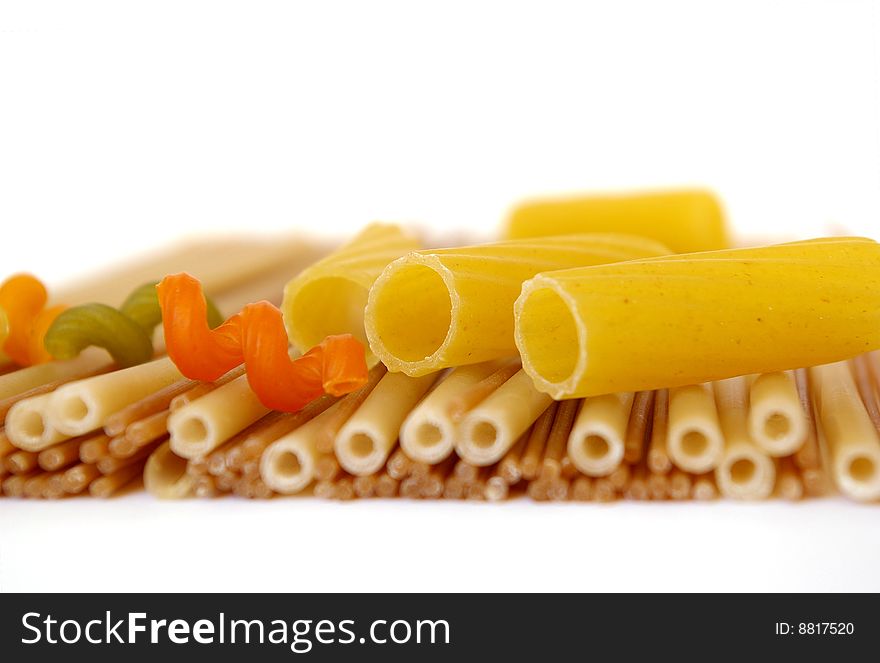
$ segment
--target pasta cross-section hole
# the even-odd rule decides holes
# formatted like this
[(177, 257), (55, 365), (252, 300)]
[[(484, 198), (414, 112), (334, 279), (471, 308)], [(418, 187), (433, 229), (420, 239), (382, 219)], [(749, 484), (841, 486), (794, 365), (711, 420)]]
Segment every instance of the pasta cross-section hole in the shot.
[(81, 398), (77, 396), (72, 396), (63, 400), (59, 409), (61, 416), (70, 421), (81, 421), (88, 416), (90, 409), (85, 401)]
[(350, 438), (349, 445), (349, 449), (353, 456), (360, 458), (367, 458), (374, 452), (375, 446), (372, 437), (364, 433), (356, 433)]
[(19, 423), (20, 428), (23, 434), (29, 437), (38, 438), (44, 434), (45, 430), (45, 423), (42, 415), (37, 412), (27, 411), (22, 417)]
[(498, 433), (497, 429), (492, 423), (485, 421), (478, 421), (473, 427), (471, 435), (473, 443), (478, 447), (483, 448), (488, 448), (494, 445), (497, 439)]
[(778, 440), (788, 435), (791, 429), (791, 425), (788, 417), (780, 413), (776, 412), (766, 418), (764, 424), (764, 430), (765, 434), (768, 438)]
[(415, 438), (420, 445), (424, 447), (432, 447), (439, 443), (444, 438), (441, 430), (436, 424), (429, 422), (423, 422), (418, 427)]
[(585, 437), (583, 443), (583, 451), (586, 457), (593, 460), (599, 460), (605, 458), (609, 452), (610, 446), (605, 437), (597, 434), (590, 434)]
[(453, 304), (446, 284), (440, 274), (430, 267), (414, 264), (408, 264), (397, 267), (384, 287), (375, 290), (375, 318), (378, 334), (387, 351), (396, 358), (409, 362), (422, 360), (432, 355), (440, 349), (449, 333), (452, 320)]
[(570, 378), (576, 367), (579, 350), (579, 341), (576, 321), (568, 304), (559, 294), (548, 288), (540, 288), (529, 294), (523, 305), (520, 321), (521, 329), (519, 337), (524, 356), (539, 375), (544, 379), (552, 383), (557, 383)]
[(698, 457), (702, 455), (707, 451), (708, 445), (707, 437), (701, 431), (692, 430), (685, 433), (681, 439), (681, 450), (685, 455), (693, 457)]
[(874, 478), (876, 471), (876, 466), (873, 460), (865, 456), (857, 456), (850, 461), (849, 471), (850, 476), (857, 481), (862, 482), (869, 482)]
[(285, 451), (277, 457), (275, 464), (275, 469), (277, 473), (288, 478), (296, 476), (300, 474), (303, 469), (297, 454), (291, 451)]
[(735, 461), (731, 466), (729, 471), (731, 480), (735, 483), (741, 485), (751, 482), (755, 475), (756, 471), (755, 463), (751, 460), (746, 458), (742, 458)]
[(206, 424), (200, 417), (190, 417), (185, 419), (180, 426), (178, 434), (182, 442), (186, 444), (198, 444), (204, 441), (208, 436), (208, 429)]

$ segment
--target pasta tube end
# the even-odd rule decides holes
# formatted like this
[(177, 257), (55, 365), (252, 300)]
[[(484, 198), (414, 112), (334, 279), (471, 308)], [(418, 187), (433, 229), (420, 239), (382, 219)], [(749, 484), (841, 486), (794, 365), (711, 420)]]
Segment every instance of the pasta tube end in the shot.
[[(391, 261), (418, 248), (419, 242), (401, 227), (393, 224), (372, 223), (348, 243), (305, 270), (289, 282), (285, 288), (281, 309), (290, 341), (302, 354), (328, 336), (350, 334), (367, 346), (364, 330), (364, 313), (369, 289), (376, 278)], [(377, 363), (377, 358), (368, 352), (366, 359), (370, 368)]]
[(586, 328), (578, 313), (576, 303), (553, 279), (543, 275), (539, 275), (524, 283), (522, 292), (515, 304), (515, 342), (522, 358), (523, 369), (532, 378), (535, 388), (559, 400), (581, 394), (575, 393), (585, 372), (587, 363), (586, 340)]
[(868, 448), (853, 448), (840, 453), (834, 462), (835, 466), (835, 475), (841, 492), (854, 500), (866, 502), (880, 500), (880, 450), (875, 446)]
[[(345, 333), (349, 333), (366, 346), (366, 335), (364, 331), (364, 310), (367, 304), (368, 288), (354, 280), (341, 276), (334, 275), (305, 281), (292, 280), (285, 289), (282, 309), (285, 326), (291, 342), (297, 350), (303, 353), (322, 342), (326, 337)], [(377, 364), (375, 356), (368, 352), (367, 361), (370, 366)]]
[(335, 446), (335, 452), (340, 465), (351, 474), (358, 476), (364, 476), (380, 471), (387, 458), (387, 452), (383, 447), (381, 436), (367, 426), (355, 429), (346, 427), (337, 438)]
[(156, 497), (164, 499), (179, 499), (193, 496), (194, 478), (186, 472), (187, 461), (173, 453), (168, 442), (165, 442), (151, 454), (145, 466), (143, 478), (145, 487), (148, 492)]
[(76, 382), (60, 388), (53, 393), (49, 402), (49, 422), (51, 426), (65, 434), (72, 436), (84, 434), (101, 426), (102, 422), (98, 413), (99, 407), (93, 400), (92, 396), (88, 391), (80, 387), (81, 383)]
[(421, 462), (432, 464), (441, 462), (451, 454), (454, 448), (456, 430), (449, 417), (439, 417), (429, 413), (415, 411), (405, 422), (401, 429), (400, 438), (401, 447), (409, 457)]
[(509, 444), (508, 440), (504, 438), (504, 433), (491, 418), (468, 417), (460, 425), (460, 438), (457, 450), (460, 456), (467, 462), (473, 465), (480, 466), (490, 465), (500, 460)]
[(391, 263), (378, 278), (370, 291), (365, 313), (366, 334), (372, 351), (392, 372), (402, 372), (413, 377), (423, 376), (445, 366), (446, 352), (454, 340), (460, 303), (452, 274), (436, 256), (412, 253)]
[(674, 464), (682, 470), (696, 474), (701, 474), (714, 470), (722, 460), (724, 449), (724, 438), (721, 431), (711, 385), (691, 385), (670, 391), (669, 402), (669, 427), (666, 440), (668, 453)]
[(199, 413), (192, 413), (184, 408), (172, 414), (169, 419), (168, 424), (172, 451), (179, 456), (189, 459), (204, 455), (217, 446), (216, 440), (217, 436), (210, 420)]
[(609, 394), (585, 400), (580, 410), (568, 438), (567, 445), (567, 453), (572, 462), (579, 471), (588, 476), (595, 477), (609, 476), (620, 466), (625, 454), (625, 438), (629, 412), (632, 406), (632, 398), (628, 395)]
[(776, 472), (775, 465), (770, 458), (756, 449), (744, 446), (733, 453), (728, 453), (716, 469), (715, 476), (720, 492), (726, 497), (743, 500), (766, 499), (772, 494), (776, 478)]
[(304, 451), (296, 441), (283, 439), (271, 445), (262, 456), (260, 464), (260, 475), (266, 485), (276, 492), (287, 495), (299, 493), (312, 483), (315, 473), (314, 455)]
[(51, 395), (47, 394), (21, 400), (12, 406), (7, 414), (5, 422), (5, 431), (11, 442), (21, 449), (33, 452), (42, 450), (68, 437), (59, 433), (48, 421), (47, 404)]
[(777, 372), (758, 376), (752, 384), (750, 392), (750, 406), (748, 418), (749, 433), (754, 441), (769, 455), (779, 457), (791, 455), (802, 447), (807, 436), (807, 419), (801, 403), (793, 377), (787, 373)]

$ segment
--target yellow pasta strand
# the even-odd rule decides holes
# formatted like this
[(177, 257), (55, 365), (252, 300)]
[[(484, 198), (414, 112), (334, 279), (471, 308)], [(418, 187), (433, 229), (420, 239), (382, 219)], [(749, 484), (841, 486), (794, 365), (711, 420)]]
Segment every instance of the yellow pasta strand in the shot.
[(587, 265), (596, 265), (670, 253), (668, 249), (652, 240), (626, 235), (588, 235), (584, 234), (503, 242), (477, 246), (413, 252), (395, 261), (384, 270), (371, 289), (365, 315), (365, 326), (372, 350), (391, 371), (401, 371), (411, 376), (420, 376), (444, 368), (482, 362), (515, 354), (513, 304), (525, 280), (542, 271)]
[[(369, 226), (348, 243), (308, 268), (289, 282), (285, 288), (281, 307), (289, 337), (296, 349), (303, 353), (318, 344), (328, 335), (349, 333), (366, 344), (363, 318), (369, 289), (387, 264), (410, 251), (418, 249), (418, 242), (396, 225), (375, 223)], [(367, 362), (375, 365), (375, 358), (368, 353)]]
[(874, 501), (880, 499), (880, 436), (865, 408), (849, 366), (845, 361), (810, 368), (811, 381), (814, 385), (814, 401), (828, 453), (830, 470), (841, 492), (852, 499), (860, 501)]
[(753, 373), (783, 370), (835, 361), (880, 347), (880, 244), (860, 238), (829, 238), (773, 246), (671, 256), (541, 274), (525, 283), (515, 308), (517, 344), (526, 370), (539, 389), (557, 398), (580, 397), (612, 392), (681, 386)]
[(724, 450), (719, 464), (715, 469), (715, 479), (720, 492), (723, 496), (734, 499), (766, 499), (772, 492), (776, 477), (775, 465), (769, 456), (754, 442), (749, 433), (747, 420), (749, 399), (748, 388), (745, 376), (715, 382), (714, 391), (720, 424), (724, 439)]
[(587, 196), (529, 201), (514, 210), (504, 232), (507, 238), (518, 238), (579, 233), (611, 232), (638, 235), (657, 240), (676, 252), (691, 252), (723, 249), (729, 246), (723, 211), (718, 200), (711, 192), (699, 190), (674, 191), (621, 195)]

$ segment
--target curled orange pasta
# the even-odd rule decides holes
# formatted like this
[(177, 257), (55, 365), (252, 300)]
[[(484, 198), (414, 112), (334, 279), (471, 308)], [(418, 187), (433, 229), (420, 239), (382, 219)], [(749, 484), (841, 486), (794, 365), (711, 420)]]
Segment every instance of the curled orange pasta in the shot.
[(368, 373), (364, 346), (350, 334), (329, 336), (296, 360), (291, 360), (288, 353), (289, 342), (280, 310), (268, 302), (263, 301), (246, 306), (241, 313), (242, 343), (249, 384), (265, 406), (277, 410), (292, 412), (298, 410), (325, 393), (340, 396), (354, 391), (367, 383)]
[(166, 277), (157, 287), (163, 322), (167, 352), (180, 371), (188, 378), (211, 382), (244, 361), (249, 384), (262, 403), (269, 408), (293, 413), (325, 393), (340, 396), (360, 388), (366, 383), (368, 374), (365, 346), (349, 334), (329, 336), (298, 359), (292, 360), (289, 355), (289, 341), (280, 310), (267, 301), (251, 304), (212, 331), (208, 326), (206, 305), (199, 281), (186, 273)]
[(4, 311), (8, 320), (8, 335), (3, 345), (3, 351), (12, 361), (21, 366), (28, 366), (49, 361), (53, 359), (43, 346), (43, 339), (48, 328), (65, 307), (58, 305), (46, 308), (48, 293), (41, 281), (29, 274), (19, 274), (11, 277), (0, 285), (0, 306)]
[(187, 273), (168, 275), (156, 286), (160, 305), (167, 352), (182, 374), (191, 379), (212, 381), (242, 363), (243, 357), (241, 350), (241, 328), (238, 314), (233, 316), (214, 329), (209, 328), (207, 303), (199, 281)]

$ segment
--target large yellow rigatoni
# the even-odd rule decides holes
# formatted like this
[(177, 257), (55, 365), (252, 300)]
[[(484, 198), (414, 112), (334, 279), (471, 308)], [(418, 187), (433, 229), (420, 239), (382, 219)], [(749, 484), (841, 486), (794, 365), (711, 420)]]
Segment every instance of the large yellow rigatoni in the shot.
[(444, 368), (476, 363), (515, 355), (513, 305), (524, 281), (541, 271), (586, 265), (593, 265), (667, 254), (667, 248), (651, 240), (627, 235), (590, 235), (586, 234), (511, 241), (477, 246), (413, 252), (388, 265), (371, 288), (365, 315), (365, 327), (372, 351), (392, 371), (401, 371), (411, 376), (420, 376)]
[(724, 249), (729, 246), (723, 210), (718, 200), (711, 192), (702, 190), (677, 190), (634, 194), (554, 198), (532, 201), (522, 204), (513, 211), (505, 229), (506, 238), (520, 238), (577, 233), (616, 232), (643, 236), (657, 240), (676, 252), (688, 252)]
[[(295, 277), (286, 285), (281, 308), (290, 340), (297, 350), (304, 352), (318, 344), (328, 335), (350, 333), (366, 344), (363, 319), (369, 288), (389, 262), (419, 247), (417, 240), (397, 225), (375, 223), (370, 225), (349, 242)], [(375, 364), (375, 358), (368, 353), (368, 363)]]
[(526, 369), (538, 388), (556, 398), (582, 397), (604, 393), (686, 385), (753, 373), (775, 371), (832, 362), (880, 347), (880, 244), (863, 238), (829, 238), (764, 247), (689, 254), (541, 274), (526, 283), (516, 305), (516, 341)]

